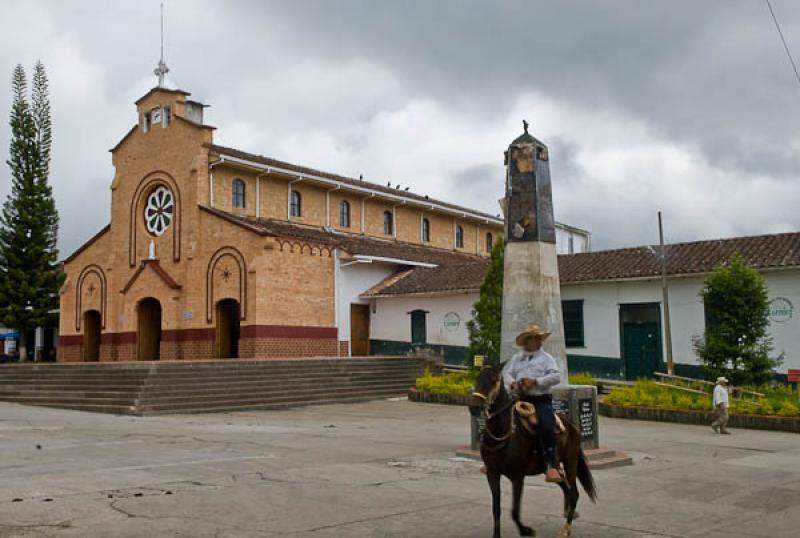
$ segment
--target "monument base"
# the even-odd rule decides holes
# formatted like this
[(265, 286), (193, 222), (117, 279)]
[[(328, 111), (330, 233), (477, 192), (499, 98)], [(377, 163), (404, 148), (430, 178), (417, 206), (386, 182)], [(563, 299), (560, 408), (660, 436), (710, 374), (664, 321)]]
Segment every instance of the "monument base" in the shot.
[[(584, 450), (600, 448), (598, 421), (598, 412), (597, 389), (594, 385), (567, 385), (555, 387), (552, 391), (554, 408), (557, 413), (561, 413), (567, 416), (568, 420), (576, 426), (581, 436), (581, 445)], [(471, 417), (471, 450), (479, 450), (479, 434), (484, 425), (483, 418)]]

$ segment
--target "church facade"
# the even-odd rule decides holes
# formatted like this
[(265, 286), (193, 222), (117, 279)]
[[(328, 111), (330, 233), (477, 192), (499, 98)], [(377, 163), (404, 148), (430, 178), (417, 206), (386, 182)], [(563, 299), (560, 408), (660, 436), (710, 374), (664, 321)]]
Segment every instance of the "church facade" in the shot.
[(111, 151), (115, 172), (111, 187), (111, 222), (63, 262), (67, 278), (61, 291), (58, 361), (178, 360), (243, 357), (340, 356), (369, 354), (370, 302), (359, 295), (406, 267), (458, 266), (484, 259), (501, 235), (502, 220), (496, 217), (394, 188), (347, 178), (215, 145), (213, 127), (203, 124), (203, 104), (191, 100), (187, 92), (156, 87), (136, 102), (138, 122)]

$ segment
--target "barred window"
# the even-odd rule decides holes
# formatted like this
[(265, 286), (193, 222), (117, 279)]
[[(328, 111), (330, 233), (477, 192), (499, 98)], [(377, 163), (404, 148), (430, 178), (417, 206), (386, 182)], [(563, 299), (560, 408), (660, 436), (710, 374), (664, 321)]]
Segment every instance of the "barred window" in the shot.
[(350, 205), (348, 201), (344, 200), (340, 202), (340, 226), (345, 227), (350, 227)]
[(292, 190), (290, 197), (290, 216), (295, 217), (302, 217), (302, 201), (301, 194), (297, 191)]
[(233, 208), (245, 208), (245, 183), (240, 179), (234, 179), (232, 185), (232, 204)]
[(562, 308), (564, 329), (565, 341), (566, 347), (584, 347), (584, 331), (583, 300), (566, 300), (562, 302)]
[(394, 226), (393, 225), (393, 217), (391, 211), (384, 211), (384, 235), (393, 235)]

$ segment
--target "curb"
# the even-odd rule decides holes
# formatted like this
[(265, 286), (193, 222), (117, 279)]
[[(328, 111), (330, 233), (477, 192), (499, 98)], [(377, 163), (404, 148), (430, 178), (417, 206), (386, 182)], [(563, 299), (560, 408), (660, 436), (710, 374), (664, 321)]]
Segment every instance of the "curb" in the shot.
[[(601, 415), (612, 418), (668, 422), (708, 426), (716, 417), (715, 413), (708, 411), (676, 410), (644, 407), (628, 407), (599, 402), (599, 411)], [(728, 427), (735, 428), (778, 431), (800, 433), (800, 417), (790, 417), (759, 415), (733, 415), (729, 417)]]

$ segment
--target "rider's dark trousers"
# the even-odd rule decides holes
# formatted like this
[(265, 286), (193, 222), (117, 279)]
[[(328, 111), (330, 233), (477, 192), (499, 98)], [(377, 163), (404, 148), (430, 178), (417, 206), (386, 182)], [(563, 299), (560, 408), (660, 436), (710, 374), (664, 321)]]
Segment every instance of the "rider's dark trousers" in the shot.
[(552, 395), (536, 395), (535, 396), (523, 395), (522, 399), (531, 403), (535, 406), (538, 420), (537, 431), (540, 440), (544, 451), (546, 462), (551, 465), (557, 466), (556, 449), (557, 441), (555, 415), (552, 400)]

